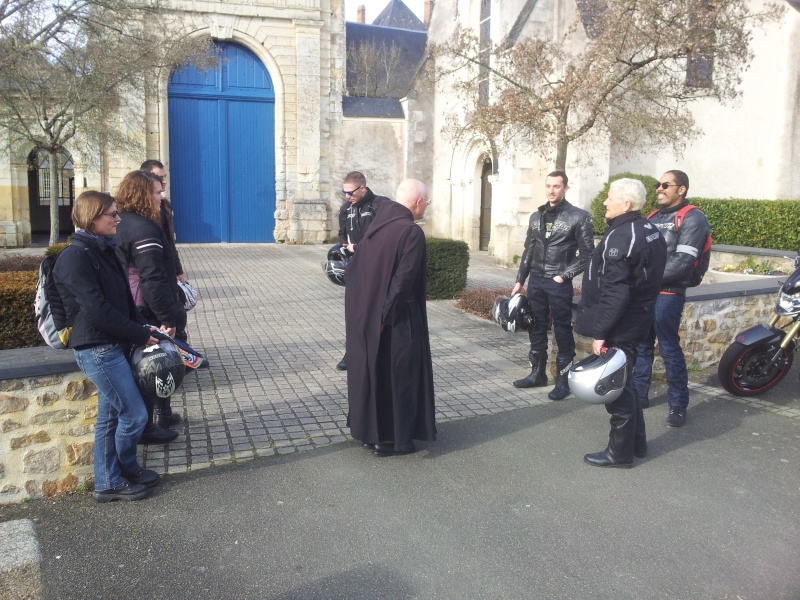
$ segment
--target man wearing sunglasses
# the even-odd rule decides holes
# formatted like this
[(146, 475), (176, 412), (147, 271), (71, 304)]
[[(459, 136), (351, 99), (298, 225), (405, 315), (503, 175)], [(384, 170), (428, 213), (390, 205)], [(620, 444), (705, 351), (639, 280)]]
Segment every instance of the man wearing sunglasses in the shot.
[(666, 424), (671, 427), (680, 427), (685, 424), (689, 399), (686, 361), (680, 343), (679, 329), (685, 302), (686, 290), (690, 283), (695, 263), (700, 256), (705, 242), (710, 233), (710, 227), (706, 217), (699, 208), (688, 211), (676, 230), (675, 214), (688, 204), (686, 197), (689, 187), (689, 178), (683, 171), (671, 170), (664, 173), (656, 187), (659, 209), (649, 220), (659, 229), (667, 244), (667, 262), (662, 281), (662, 288), (656, 302), (654, 323), (646, 340), (638, 346), (638, 356), (634, 371), (635, 390), (643, 408), (649, 407), (649, 393), (656, 337), (666, 370), (669, 408)]
[[(342, 193), (345, 200), (339, 211), (339, 242), (351, 253), (355, 253), (357, 246), (373, 219), (381, 203), (389, 198), (375, 195), (366, 185), (366, 179), (362, 172), (352, 171), (345, 176), (342, 186)], [(347, 370), (346, 354), (336, 366), (337, 370)]]

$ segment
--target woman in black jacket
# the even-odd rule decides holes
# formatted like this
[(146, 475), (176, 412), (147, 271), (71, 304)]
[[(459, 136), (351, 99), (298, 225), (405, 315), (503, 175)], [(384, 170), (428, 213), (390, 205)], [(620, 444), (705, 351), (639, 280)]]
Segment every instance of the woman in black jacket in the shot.
[(70, 341), (79, 368), (97, 386), (98, 402), (94, 450), (95, 499), (98, 503), (119, 500), (137, 500), (146, 496), (160, 478), (156, 472), (142, 468), (137, 460), (136, 449), (147, 420), (147, 412), (126, 357), (132, 345), (144, 346), (156, 344), (150, 329), (141, 322), (131, 295), (126, 277), (116, 258), (113, 239), (119, 219), (112, 196), (90, 190), (78, 196), (71, 217), (76, 228), (71, 244), (60, 253), (53, 270), (53, 278), (73, 326)]
[[(122, 219), (116, 232), (117, 257), (127, 273), (130, 286), (137, 308), (148, 323), (158, 326), (172, 337), (179, 331), (185, 330), (187, 320), (186, 311), (178, 299), (178, 290), (176, 274), (176, 257), (161, 225), (162, 186), (160, 180), (143, 171), (132, 171), (124, 178), (116, 194), (116, 203)], [(182, 418), (172, 412), (170, 398), (154, 398), (151, 403), (146, 397), (148, 412), (156, 428), (147, 427), (143, 441), (157, 443), (170, 440), (149, 440), (164, 428), (178, 424)], [(177, 432), (170, 432), (173, 440)]]

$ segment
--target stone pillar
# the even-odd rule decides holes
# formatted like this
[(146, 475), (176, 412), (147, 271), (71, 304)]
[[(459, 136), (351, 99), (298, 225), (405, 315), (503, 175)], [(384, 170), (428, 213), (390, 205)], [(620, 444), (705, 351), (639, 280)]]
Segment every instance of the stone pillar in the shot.
[(321, 243), (326, 238), (326, 226), (325, 209), (320, 190), (322, 145), (321, 126), (321, 109), (322, 95), (320, 75), (322, 71), (321, 54), (321, 31), (325, 23), (320, 20), (295, 19), (297, 69), (296, 80), (297, 116), (296, 134), (297, 146), (297, 187), (295, 191), (293, 204), (289, 210), (290, 223), (286, 241), (290, 243)]

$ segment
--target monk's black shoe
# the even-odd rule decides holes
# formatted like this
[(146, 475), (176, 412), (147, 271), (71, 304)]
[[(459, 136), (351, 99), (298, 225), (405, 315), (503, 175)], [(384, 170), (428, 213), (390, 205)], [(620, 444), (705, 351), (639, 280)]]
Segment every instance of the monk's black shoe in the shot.
[(411, 447), (407, 450), (395, 450), (394, 444), (382, 444), (380, 443), (375, 445), (373, 452), (374, 456), (383, 457), (412, 454), (417, 450), (412, 443)]
[(342, 371), (347, 370), (347, 368), (346, 353), (338, 364), (337, 362), (336, 369)]
[(615, 459), (607, 449), (601, 452), (590, 454), (586, 454), (584, 457), (584, 461), (593, 466), (601, 467), (622, 468), (631, 468), (632, 464), (632, 461), (619, 461)]
[(375, 444), (364, 442), (361, 443), (362, 447), (370, 449), (374, 449), (375, 448)]

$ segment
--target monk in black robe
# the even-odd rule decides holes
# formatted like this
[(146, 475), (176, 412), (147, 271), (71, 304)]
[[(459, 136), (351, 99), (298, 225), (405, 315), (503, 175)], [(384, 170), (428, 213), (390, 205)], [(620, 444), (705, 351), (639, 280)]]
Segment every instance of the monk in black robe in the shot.
[(414, 221), (422, 218), (428, 203), (427, 189), (421, 181), (405, 179), (398, 188), (396, 202), (384, 202), (362, 240), (346, 271), (345, 303), (348, 367), (349, 426), (353, 437), (371, 448), (377, 456), (412, 453), (415, 449), (413, 439), (431, 441), (435, 439), (434, 392), (426, 306), (426, 245), (423, 231)]

